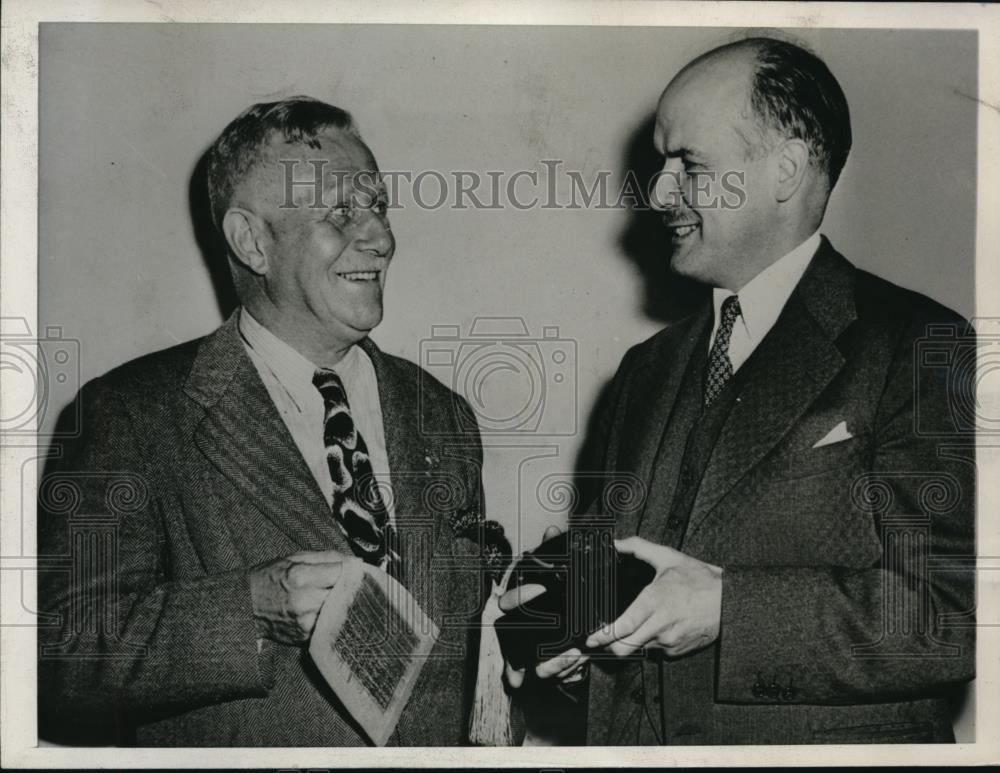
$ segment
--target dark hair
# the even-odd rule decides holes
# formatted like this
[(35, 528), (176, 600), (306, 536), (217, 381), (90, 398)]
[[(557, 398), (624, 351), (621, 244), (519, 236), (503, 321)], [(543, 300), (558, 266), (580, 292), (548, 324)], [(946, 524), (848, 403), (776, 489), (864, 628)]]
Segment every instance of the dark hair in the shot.
[(261, 159), (261, 148), (279, 131), (287, 143), (302, 143), (314, 148), (320, 148), (317, 136), (321, 130), (334, 127), (361, 139), (351, 116), (347, 111), (308, 96), (295, 96), (281, 101), (255, 104), (243, 112), (227, 126), (209, 150), (207, 168), (207, 185), (213, 221), (221, 231), (222, 220), (230, 204), (235, 189)]
[(756, 67), (750, 98), (750, 103), (754, 116), (764, 129), (774, 131), (783, 136), (800, 139), (808, 145), (812, 161), (825, 171), (831, 188), (836, 184), (848, 156), (852, 143), (849, 109), (846, 98), (838, 82), (825, 63), (817, 56), (803, 47), (790, 42), (772, 38), (748, 38), (734, 45), (752, 47), (756, 54)]

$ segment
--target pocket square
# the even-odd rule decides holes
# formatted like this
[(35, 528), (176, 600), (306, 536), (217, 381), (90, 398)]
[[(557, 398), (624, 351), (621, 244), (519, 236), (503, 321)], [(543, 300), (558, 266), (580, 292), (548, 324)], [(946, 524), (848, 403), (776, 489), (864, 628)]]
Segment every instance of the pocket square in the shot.
[(835, 426), (823, 437), (812, 446), (812, 448), (817, 448), (850, 439), (854, 436), (848, 431), (846, 421), (841, 421)]

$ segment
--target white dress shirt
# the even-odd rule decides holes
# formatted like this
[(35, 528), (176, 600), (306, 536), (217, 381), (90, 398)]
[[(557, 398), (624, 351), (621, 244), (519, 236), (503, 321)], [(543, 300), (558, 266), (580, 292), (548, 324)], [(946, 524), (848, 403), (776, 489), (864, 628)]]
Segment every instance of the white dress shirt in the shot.
[(720, 311), (723, 301), (734, 294), (738, 295), (741, 312), (734, 323), (729, 346), (729, 355), (734, 374), (749, 357), (773, 326), (820, 244), (820, 234), (817, 230), (812, 236), (757, 275), (736, 294), (727, 289), (717, 288), (713, 289), (714, 322), (709, 344), (709, 351), (714, 342), (720, 321)]
[[(332, 504), (333, 486), (327, 462), (324, 441), (324, 400), (312, 382), (317, 366), (258, 322), (244, 307), (240, 309), (239, 329), (248, 353), (277, 409), (327, 501)], [(367, 445), (373, 472), (379, 481), (391, 481), (378, 386), (373, 364), (367, 354), (355, 344), (333, 368), (343, 382), (355, 426)], [(395, 522), (394, 512), (391, 501), (385, 503), (389, 520)]]

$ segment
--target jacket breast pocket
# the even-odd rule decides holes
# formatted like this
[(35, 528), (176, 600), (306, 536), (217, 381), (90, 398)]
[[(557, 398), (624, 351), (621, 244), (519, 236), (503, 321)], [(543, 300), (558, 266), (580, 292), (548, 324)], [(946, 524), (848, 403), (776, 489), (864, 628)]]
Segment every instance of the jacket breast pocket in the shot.
[(730, 496), (732, 517), (718, 519), (720, 534), (724, 534), (724, 546), (713, 548), (724, 552), (732, 563), (802, 566), (868, 567), (878, 560), (880, 548), (879, 537), (870, 514), (859, 506), (853, 494), (855, 482), (868, 468), (868, 438), (855, 437), (847, 440), (815, 448), (787, 445), (758, 467)]
[(797, 480), (835, 471), (862, 467), (869, 453), (869, 435), (859, 435), (848, 439), (813, 448), (803, 448), (786, 451), (773, 459), (768, 466), (769, 477), (780, 480)]

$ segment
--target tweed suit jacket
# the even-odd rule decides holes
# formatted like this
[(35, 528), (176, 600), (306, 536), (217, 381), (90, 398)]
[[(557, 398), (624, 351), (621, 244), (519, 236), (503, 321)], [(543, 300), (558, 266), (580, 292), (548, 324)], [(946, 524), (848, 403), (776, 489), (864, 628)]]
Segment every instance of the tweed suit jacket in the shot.
[[(129, 363), (85, 386), (81, 395), (82, 437), (47, 473), (40, 486), (40, 606), (49, 623), (40, 629), (40, 735), (58, 740), (192, 746), (362, 745), (368, 743), (301, 648), (264, 641), (259, 652), (248, 582), (248, 568), (297, 551), (335, 549), (352, 556), (324, 498), (245, 351), (237, 329), (238, 311), (212, 335)], [(465, 742), (467, 706), (476, 664), (468, 662), (470, 621), (477, 619), (481, 601), (478, 543), (458, 535), (457, 519), (477, 518), (481, 508), (481, 444), (467, 404), (412, 363), (383, 353), (365, 340), (378, 380), (405, 585), (443, 632), (421, 674), (390, 743), (404, 745), (453, 745)]]
[[(710, 305), (631, 349), (623, 360), (598, 423), (596, 464), (610, 473), (631, 475), (645, 486), (644, 506), (616, 516), (615, 534), (643, 536), (724, 568), (720, 635), (714, 645), (674, 660), (653, 654), (637, 662), (598, 662), (590, 677), (589, 743), (740, 744), (953, 741), (948, 700), (953, 687), (974, 675), (974, 452), (972, 435), (951, 410), (968, 398), (953, 366), (968, 326), (959, 316), (932, 301), (852, 267), (825, 239), (771, 331), (740, 370), (739, 390), (710, 455), (683, 535), (665, 524), (677, 485), (676, 476), (661, 474), (684, 450), (660, 445), (689, 360), (713, 323)], [(842, 421), (851, 437), (816, 445)], [(929, 335), (938, 335), (937, 359), (922, 357)], [(661, 696), (648, 689), (662, 678)]]

